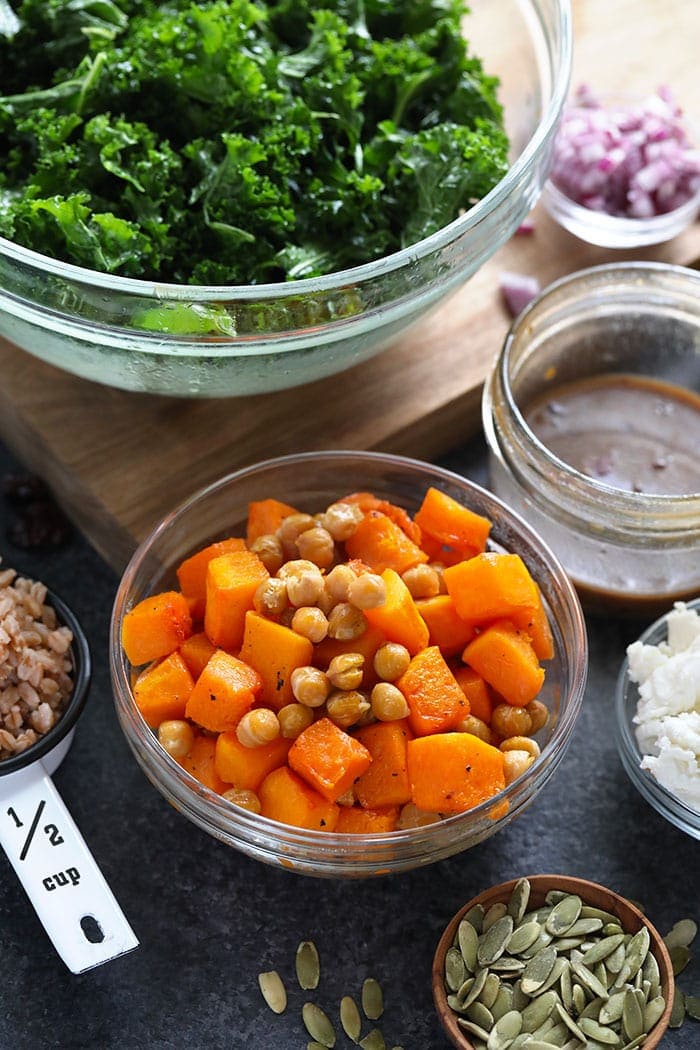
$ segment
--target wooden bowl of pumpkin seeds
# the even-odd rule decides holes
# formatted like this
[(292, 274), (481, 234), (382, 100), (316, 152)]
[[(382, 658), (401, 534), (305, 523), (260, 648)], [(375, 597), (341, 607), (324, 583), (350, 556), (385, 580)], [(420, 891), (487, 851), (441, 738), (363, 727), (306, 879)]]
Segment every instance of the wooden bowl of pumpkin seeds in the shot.
[(607, 888), (586, 880), (558, 875), (535, 875), (497, 885), (469, 901), (452, 919), (439, 941), (433, 964), (433, 997), (440, 1020), (453, 1045), (463, 1050), (649, 1050), (657, 1046), (669, 1024), (674, 988), (672, 964), (660, 934), (632, 903)]

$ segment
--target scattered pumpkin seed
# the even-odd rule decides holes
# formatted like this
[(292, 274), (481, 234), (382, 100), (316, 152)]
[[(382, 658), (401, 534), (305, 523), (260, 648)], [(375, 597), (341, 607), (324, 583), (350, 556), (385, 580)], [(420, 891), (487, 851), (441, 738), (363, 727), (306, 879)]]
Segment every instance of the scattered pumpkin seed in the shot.
[(514, 1039), (520, 1034), (522, 1027), (522, 1016), (516, 1011), (509, 1011), (498, 1021), (494, 1025), (490, 1032), (487, 1042), (487, 1050), (508, 1050)]
[(468, 919), (464, 918), (460, 923), (458, 929), (458, 942), (465, 966), (471, 973), (475, 973), (477, 968), (477, 956), (479, 944), (479, 935), (476, 929)]
[(509, 956), (503, 955), (489, 966), (491, 971), (500, 974), (516, 976), (524, 970), (525, 962), (519, 959)]
[(686, 1006), (684, 994), (677, 986), (674, 991), (673, 1003), (670, 1015), (669, 1028), (679, 1028), (685, 1019)]
[(607, 936), (596, 942), (583, 954), (582, 961), (584, 965), (590, 966), (600, 961), (605, 960), (624, 942), (624, 934), (617, 934), (615, 935)]
[(520, 925), (514, 930), (506, 946), (507, 951), (515, 956), (531, 946), (540, 935), (542, 928), (537, 921), (531, 920)]
[(644, 1028), (644, 1019), (643, 1008), (634, 990), (627, 988), (625, 995), (622, 1014), (623, 1030), (628, 1040), (636, 1039), (639, 1035), (643, 1034)]
[(554, 906), (566, 898), (570, 894), (566, 891), (553, 889), (548, 891), (545, 897), (545, 901), (547, 905)]
[(485, 914), (485, 908), (480, 904), (476, 904), (464, 915), (463, 920), (469, 922), (474, 928), (479, 935), (483, 932), (483, 922)]
[(544, 1024), (544, 1023), (551, 1015), (555, 1008), (557, 1000), (556, 992), (548, 991), (538, 998), (531, 1001), (522, 1012), (524, 1031), (533, 1033)]
[(514, 929), (514, 924), (512, 916), (508, 914), (495, 921), (481, 937), (478, 945), (477, 960), (479, 966), (487, 966), (493, 963), (502, 955)]
[(558, 1001), (555, 1005), (555, 1009), (562, 1021), (575, 1037), (586, 1043), (586, 1037), (579, 1026)]
[(526, 995), (531, 995), (541, 987), (551, 972), (557, 957), (556, 949), (551, 946), (546, 946), (528, 961), (521, 978), (521, 988)]
[(341, 1024), (345, 1033), (356, 1045), (360, 1040), (362, 1024), (359, 1010), (354, 1000), (351, 996), (345, 996), (341, 999), (340, 1006), (340, 1016)]
[(362, 1050), (386, 1050), (386, 1044), (383, 1034), (380, 1029), (374, 1028), (361, 1040), (359, 1044)]
[(604, 999), (609, 998), (609, 993), (605, 984), (590, 970), (579, 960), (572, 957), (571, 964), (572, 969), (583, 985), (595, 996), (599, 996)]
[(316, 1003), (306, 1002), (302, 1008), (302, 1020), (310, 1037), (326, 1048), (334, 1048), (336, 1041), (336, 1037), (333, 1025), (328, 1017)]
[(528, 1050), (558, 1050), (555, 1044), (539, 1039), (528, 1039), (522, 1046)]
[(643, 1044), (646, 1039), (646, 1032), (644, 1034), (633, 1040), (625, 1044), (620, 1050), (635, 1050)]
[(274, 1013), (279, 1014), (283, 1013), (287, 1005), (287, 995), (285, 987), (279, 975), (275, 970), (258, 974), (258, 981), (261, 992), (265, 1001), (268, 1006)]
[(376, 1020), (381, 1017), (384, 1009), (382, 988), (374, 978), (367, 978), (363, 983), (361, 996), (362, 1008), (366, 1017), (370, 1020)]
[(463, 957), (459, 948), (453, 947), (448, 949), (445, 958), (445, 982), (449, 991), (456, 992), (461, 987), (466, 978), (466, 969)]
[(587, 1002), (585, 990), (580, 984), (577, 983), (572, 986), (572, 996), (575, 1015), (579, 1015), (584, 1011)]
[(313, 990), (317, 988), (320, 980), (320, 964), (319, 955), (315, 944), (311, 941), (302, 941), (298, 946), (295, 959), (296, 973), (299, 985), (304, 990)]
[(477, 1000), (470, 1005), (466, 1012), (467, 1018), (489, 1033), (494, 1024), (494, 1019), (489, 1009)]
[(700, 997), (685, 995), (685, 1010), (688, 1016), (697, 1021), (700, 1021)]
[(619, 919), (613, 914), (609, 912), (591, 905), (582, 904), (580, 915), (581, 918), (598, 918), (604, 923), (612, 923), (619, 926)]
[(513, 1009), (513, 989), (505, 983), (499, 982), (499, 986), (498, 993), (494, 1002), (490, 1009), (495, 1021), (497, 1021), (506, 1013)]
[(507, 914), (507, 905), (502, 902), (497, 902), (489, 907), (484, 916), (482, 926), (482, 935), (485, 934), (492, 925)]
[(489, 1033), (482, 1028), (477, 1024), (465, 1018), (458, 1018), (457, 1023), (461, 1028), (480, 1039), (486, 1044), (488, 1039)]
[(488, 976), (488, 969), (482, 969), (477, 972), (472, 985), (463, 1001), (463, 1006), (468, 1007), (473, 1002), (477, 1000), (482, 991)]
[(599, 1019), (600, 1023), (608, 1025), (622, 1019), (624, 1002), (627, 992), (624, 990), (612, 994), (604, 1003), (600, 1010)]
[(307, 1043), (307, 1050), (325, 1050), (324, 1045), (321, 1043), (314, 1041), (310, 1041), (312, 1042)]
[[(624, 934), (623, 940), (619, 945), (609, 956), (605, 958), (605, 966), (608, 971), (615, 974), (619, 974), (625, 961), (625, 955)], [(610, 936), (617, 936), (615, 933)]]
[[(656, 1024), (664, 1012), (666, 1005), (665, 999), (660, 994), (646, 1003), (644, 1010), (644, 1031), (647, 1032)], [(687, 1008), (687, 1000), (686, 1002), (686, 1010)]]
[(674, 976), (676, 976), (684, 970), (690, 960), (691, 954), (687, 946), (679, 945), (674, 945), (669, 951), (669, 955), (671, 960)]
[(490, 1010), (493, 1006), (496, 1000), (501, 983), (499, 977), (495, 974), (489, 971), (480, 996), (479, 1001)]
[(697, 923), (691, 919), (684, 919), (675, 923), (673, 927), (663, 939), (668, 949), (678, 946), (689, 948), (696, 936), (698, 931)]
[(545, 925), (546, 930), (554, 936), (559, 937), (565, 934), (579, 918), (582, 905), (581, 899), (577, 895), (573, 894), (565, 897), (555, 905), (547, 919)]
[(507, 906), (508, 914), (512, 917), (515, 924), (520, 923), (526, 911), (529, 900), (531, 887), (528, 879), (522, 877), (516, 883), (513, 889)]

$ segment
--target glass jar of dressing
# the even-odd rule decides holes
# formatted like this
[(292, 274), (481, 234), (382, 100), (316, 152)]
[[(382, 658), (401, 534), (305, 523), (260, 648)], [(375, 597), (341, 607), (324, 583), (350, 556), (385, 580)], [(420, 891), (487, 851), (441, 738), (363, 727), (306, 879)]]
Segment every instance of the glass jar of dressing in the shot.
[(497, 495), (523, 516), (559, 556), (588, 610), (607, 609), (648, 618), (674, 601), (700, 594), (700, 272), (664, 264), (624, 263), (584, 269), (551, 285), (515, 320), (484, 389), (483, 421), (490, 454), (491, 486)]

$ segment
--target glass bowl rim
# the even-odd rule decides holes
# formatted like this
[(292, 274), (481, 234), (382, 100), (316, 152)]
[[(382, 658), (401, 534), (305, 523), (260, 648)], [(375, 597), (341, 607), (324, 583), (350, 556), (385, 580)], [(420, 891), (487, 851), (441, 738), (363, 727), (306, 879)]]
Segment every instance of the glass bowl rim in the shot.
[[(608, 485), (583, 473), (554, 454), (537, 436), (527, 423), (513, 395), (508, 369), (513, 345), (521, 332), (528, 330), (534, 313), (547, 305), (548, 301), (567, 289), (586, 288), (588, 282), (609, 277), (628, 276), (630, 291), (638, 286), (640, 275), (657, 273), (662, 279), (666, 276), (696, 283), (700, 299), (700, 271), (677, 264), (638, 260), (633, 261), (599, 264), (569, 273), (553, 281), (540, 291), (511, 322), (494, 366), (494, 375), (497, 375), (511, 415), (530, 446), (534, 447), (543, 461), (567, 478), (590, 489), (596, 498), (612, 500), (621, 507), (638, 507), (641, 495), (650, 508), (672, 507), (680, 511), (700, 503), (700, 492), (683, 494), (634, 493)], [(484, 424), (487, 435), (492, 429), (487, 382), (484, 388)], [(580, 301), (573, 309), (581, 310)]]
[[(428, 856), (431, 841), (452, 827), (457, 832), (482, 818), (486, 818), (505, 801), (515, 803), (503, 816), (511, 819), (534, 793), (533, 782), (538, 787), (546, 783), (564, 756), (583, 701), (587, 677), (588, 645), (584, 618), (574, 587), (555, 554), (525, 520), (484, 487), (447, 469), (411, 458), (383, 452), (352, 450), (325, 450), (298, 453), (270, 458), (229, 473), (200, 489), (181, 503), (156, 525), (135, 551), (120, 580), (111, 615), (109, 642), (112, 688), (122, 730), (133, 747), (132, 733), (151, 761), (165, 768), (190, 794), (181, 802), (189, 817), (202, 826), (196, 816), (197, 808), (202, 805), (225, 821), (228, 834), (235, 834), (237, 828), (252, 830), (288, 846), (323, 847), (325, 852), (335, 846), (363, 845), (377, 849), (411, 843), (417, 838), (427, 846)], [(476, 491), (495, 503), (547, 561), (562, 592), (564, 603), (573, 620), (575, 658), (570, 667), (572, 685), (556, 726), (535, 765), (493, 797), (462, 813), (455, 814), (423, 827), (367, 835), (318, 831), (286, 825), (233, 805), (187, 773), (160, 745), (153, 730), (147, 727), (134, 702), (119, 634), (124, 599), (144, 558), (155, 541), (183, 514), (196, 504), (232, 484), (262, 470), (294, 464), (318, 463), (319, 458), (330, 460), (379, 462), (431, 474), (434, 480), (443, 480)], [(495, 829), (504, 817), (491, 817)], [(123, 724), (128, 718), (129, 730)]]
[[(642, 770), (640, 764), (643, 755), (637, 743), (631, 719), (627, 713), (629, 690), (638, 688), (629, 675), (629, 660), (624, 656), (614, 687), (614, 705), (616, 729), (616, 744), (621, 763), (630, 780), (645, 800), (664, 817), (677, 827), (700, 839), (700, 813), (675, 795), (665, 787), (649, 772)], [(673, 606), (648, 626), (636, 639), (643, 644), (655, 644), (667, 638), (666, 624)], [(682, 603), (688, 608), (700, 613), (700, 596)]]
[(574, 217), (580, 220), (582, 230), (586, 224), (598, 233), (614, 235), (618, 230), (630, 238), (630, 243), (625, 247), (632, 247), (635, 235), (641, 237), (657, 233), (663, 233), (668, 227), (677, 232), (694, 222), (700, 208), (700, 184), (692, 196), (672, 210), (644, 218), (613, 214), (589, 208), (572, 199), (558, 187), (549, 177), (543, 188), (542, 203), (552, 218), (561, 225), (565, 225), (565, 217)]
[[(490, 216), (509, 195), (512, 187), (531, 164), (557, 123), (568, 91), (573, 51), (571, 0), (554, 0), (556, 7), (556, 28), (560, 37), (562, 61), (553, 74), (552, 90), (536, 128), (522, 152), (496, 186), (481, 200), (446, 226), (409, 246), (375, 260), (319, 277), (252, 285), (186, 285), (110, 275), (49, 257), (0, 236), (0, 254), (13, 262), (97, 289), (163, 298), (182, 299), (198, 303), (213, 299), (221, 301), (271, 299), (333, 291), (349, 283), (356, 284), (386, 275), (418, 261), (447, 246)], [(529, 11), (542, 24), (537, 0), (527, 0)]]

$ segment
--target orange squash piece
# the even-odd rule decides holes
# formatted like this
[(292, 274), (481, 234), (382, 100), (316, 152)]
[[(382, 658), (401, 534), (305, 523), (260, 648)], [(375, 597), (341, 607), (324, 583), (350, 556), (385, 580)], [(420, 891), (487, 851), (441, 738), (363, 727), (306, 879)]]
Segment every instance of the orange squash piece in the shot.
[(430, 562), (436, 562), (446, 566), (457, 564), (465, 559), (465, 552), (450, 548), (433, 539), (424, 533), (421, 543), (422, 548), (428, 556)]
[(273, 770), (285, 764), (288, 752), (291, 746), (291, 740), (280, 737), (268, 744), (252, 748), (246, 747), (239, 741), (234, 731), (221, 732), (216, 739), (215, 756), (215, 764), (216, 770), (221, 779), (238, 788), (257, 791), (264, 778)]
[(384, 633), (388, 640), (403, 644), (413, 656), (428, 645), (429, 631), (419, 612), (416, 604), (408, 588), (394, 569), (387, 569), (381, 574), (386, 586), (386, 599), (383, 605), (364, 611), (365, 619)]
[(291, 675), (296, 668), (311, 664), (313, 655), (313, 645), (310, 640), (287, 627), (266, 618), (253, 611), (247, 611), (245, 618), (244, 635), (239, 657), (256, 670), (262, 682), (261, 701), (276, 710), (294, 701), (291, 685)]
[(214, 732), (222, 732), (235, 729), (241, 718), (252, 706), (262, 687), (261, 679), (255, 670), (234, 656), (218, 649), (210, 659), (197, 680), (187, 702), (185, 715), (204, 728)]
[(510, 617), (515, 625), (529, 635), (535, 652), (540, 660), (548, 660), (554, 657), (554, 646), (552, 630), (544, 606), (539, 588), (535, 585), (537, 593), (537, 604), (535, 608), (520, 612), (513, 612)]
[(456, 681), (466, 696), (469, 703), (469, 713), (489, 725), (490, 725), (494, 702), (486, 682), (472, 667), (462, 666), (453, 670)]
[(356, 639), (343, 641), (328, 637), (314, 646), (313, 665), (321, 669), (326, 670), (332, 659), (337, 656), (352, 652), (361, 654), (364, 658), (363, 673), (361, 688), (369, 689), (377, 682), (377, 676), (373, 667), (374, 654), (387, 639), (383, 631), (368, 622), (365, 632)]
[(357, 729), (353, 735), (368, 750), (373, 762), (355, 783), (354, 792), (362, 807), (372, 809), (395, 805), (400, 806), (410, 801), (411, 795), (407, 766), (407, 743), (413, 736), (406, 720), (392, 722), (379, 722)]
[(157, 728), (163, 721), (184, 718), (187, 701), (195, 685), (194, 679), (181, 655), (176, 652), (144, 671), (136, 680), (134, 686), (134, 700), (146, 722), (152, 728)]
[(141, 601), (128, 612), (123, 619), (121, 636), (122, 644), (128, 660), (134, 666), (150, 663), (175, 651), (192, 634), (192, 621), (187, 601), (179, 592), (169, 591), (154, 595)]
[(372, 510), (379, 511), (391, 519), (416, 545), (420, 546), (422, 539), (421, 530), (405, 509), (386, 500), (380, 498), (369, 492), (357, 492), (343, 497), (342, 502), (357, 504), (365, 514)]
[(231, 784), (224, 782), (217, 773), (215, 763), (215, 738), (201, 734), (197, 734), (189, 753), (178, 761), (183, 768), (204, 785), (213, 791), (220, 794), (230, 788)]
[(246, 612), (253, 607), (253, 597), (259, 584), (269, 577), (269, 573), (258, 557), (252, 551), (242, 550), (214, 558), (209, 562), (206, 579), (206, 606), (204, 624), (206, 634), (217, 647), (230, 651), (236, 651), (240, 648), (243, 637), (245, 616)]
[(381, 834), (396, 830), (400, 811), (397, 806), (390, 806), (374, 809), (365, 809), (353, 806), (354, 807), (340, 807), (337, 825), (335, 829), (336, 833), (357, 834)]
[(334, 831), (338, 823), (340, 807), (335, 802), (330, 802), (311, 787), (299, 776), (286, 766), (281, 766), (268, 774), (260, 786), (258, 794), (261, 804), (263, 816), (281, 823), (317, 831)]
[(197, 679), (216, 649), (204, 632), (199, 632), (190, 636), (180, 647), (179, 651), (195, 680)]
[(288, 754), (288, 766), (325, 798), (333, 803), (351, 787), (356, 779), (364, 773), (372, 761), (369, 751), (357, 740), (350, 736), (327, 718), (323, 718), (306, 728), (294, 742)]
[(542, 686), (545, 675), (544, 670), (540, 665), (528, 635), (516, 628), (511, 622), (504, 620), (489, 626), (468, 645), (463, 654), (463, 660), (479, 674), (511, 705), (524, 707), (537, 696)]
[(429, 644), (438, 646), (445, 657), (460, 654), (468, 642), (474, 637), (475, 629), (473, 625), (467, 622), (458, 615), (451, 595), (447, 594), (425, 599), (419, 599), (416, 603), (419, 612), (429, 629)]
[(485, 517), (474, 512), (440, 490), (430, 486), (414, 519), (424, 533), (441, 544), (461, 552), (467, 557), (484, 552), (492, 523)]
[(511, 618), (515, 615), (532, 615), (539, 602), (539, 597), (535, 583), (519, 555), (487, 552), (445, 569), (444, 578), (448, 591), (454, 602), (458, 615), (469, 622), (481, 625), (497, 619)]
[(408, 718), (411, 730), (418, 736), (442, 732), (453, 728), (459, 720), (469, 714), (468, 701), (437, 646), (429, 646), (414, 656), (407, 670), (395, 683), (404, 695), (410, 710)]
[(401, 574), (416, 565), (427, 562), (429, 556), (416, 544), (386, 515), (378, 511), (369, 511), (345, 543), (346, 552), (350, 558), (360, 560), (371, 567), (374, 572), (381, 573), (386, 569), (392, 569)]
[(440, 733), (435, 735), (414, 739), (408, 743), (408, 766), (413, 803), (422, 810), (443, 813), (457, 813), (465, 811), (492, 797), (505, 787), (503, 753), (469, 733)]
[(204, 617), (206, 594), (206, 578), (207, 568), (211, 560), (216, 557), (246, 548), (245, 540), (237, 537), (232, 537), (213, 543), (181, 562), (176, 571), (181, 591), (190, 602), (191, 611), (193, 619), (200, 620)]
[(249, 545), (261, 536), (275, 533), (284, 519), (288, 516), (299, 513), (294, 507), (273, 498), (269, 498), (249, 503), (246, 533), (246, 538)]

